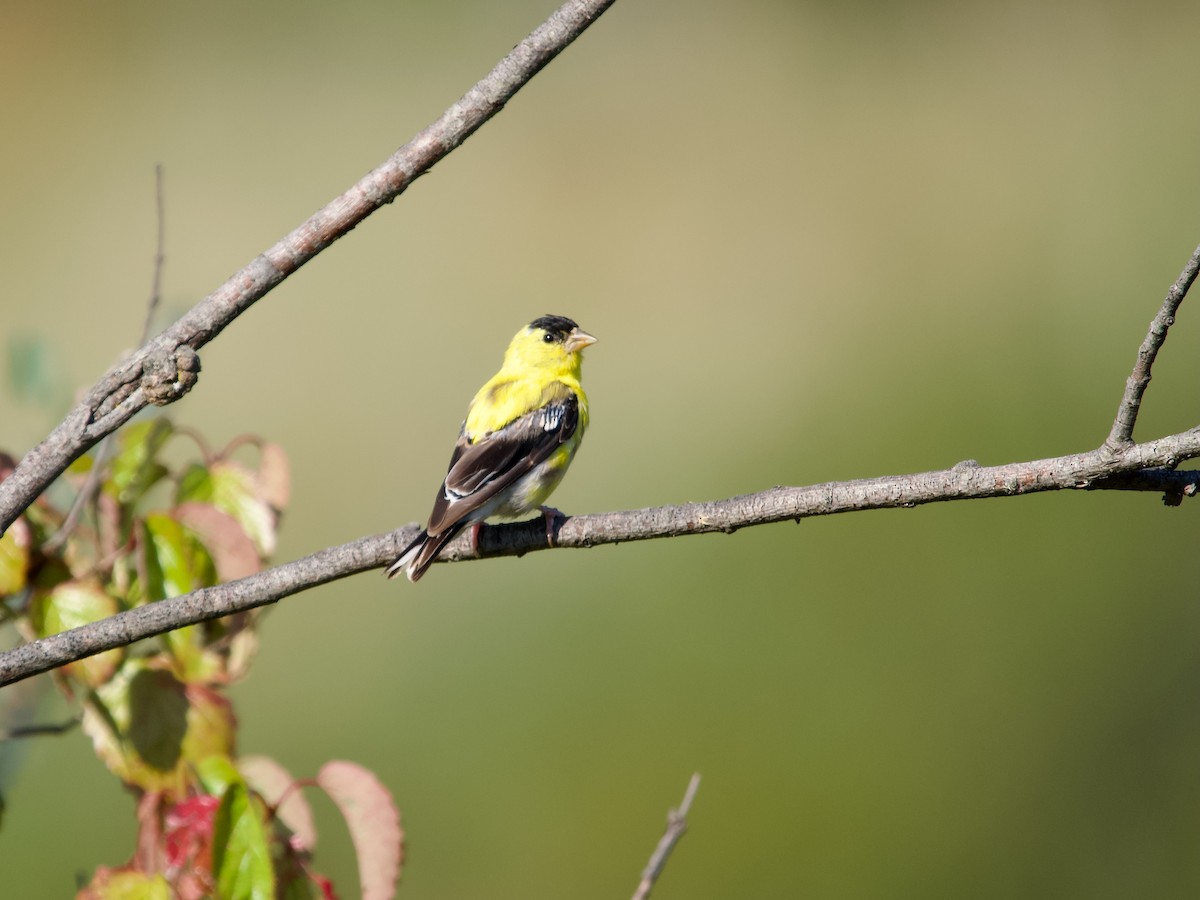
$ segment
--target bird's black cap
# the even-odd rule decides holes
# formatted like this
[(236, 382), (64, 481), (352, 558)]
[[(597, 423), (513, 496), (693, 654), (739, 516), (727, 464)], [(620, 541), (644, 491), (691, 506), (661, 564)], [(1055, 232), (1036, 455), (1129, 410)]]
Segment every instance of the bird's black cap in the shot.
[(530, 328), (539, 328), (561, 340), (566, 338), (572, 331), (578, 327), (574, 321), (566, 317), (553, 315), (547, 315), (539, 318), (530, 323)]

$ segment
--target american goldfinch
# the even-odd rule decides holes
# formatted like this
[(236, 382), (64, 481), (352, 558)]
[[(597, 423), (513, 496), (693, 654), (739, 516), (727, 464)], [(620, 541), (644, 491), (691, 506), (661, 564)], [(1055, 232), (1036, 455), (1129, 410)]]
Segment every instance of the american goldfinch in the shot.
[(588, 402), (580, 383), (582, 351), (597, 340), (567, 317), (548, 315), (534, 320), (512, 338), (499, 371), (481, 387), (470, 404), (450, 461), (448, 472), (436, 496), (428, 526), (385, 571), (389, 579), (404, 570), (412, 583), (418, 580), (437, 557), (441, 549), (469, 524), (476, 539), (479, 525), (490, 517), (517, 518), (538, 507), (547, 517), (547, 534), (550, 538), (553, 511), (542, 505), (562, 479), (578, 448), (589, 421)]

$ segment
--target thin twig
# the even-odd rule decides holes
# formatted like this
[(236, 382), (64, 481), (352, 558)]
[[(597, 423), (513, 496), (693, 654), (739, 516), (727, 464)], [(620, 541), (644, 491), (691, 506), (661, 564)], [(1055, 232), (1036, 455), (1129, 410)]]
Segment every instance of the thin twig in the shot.
[(53, 723), (13, 727), (8, 729), (0, 729), (0, 742), (45, 735), (59, 735), (71, 730), (79, 724), (81, 720), (79, 716), (74, 716), (61, 723)]
[[(113, 434), (109, 433), (99, 444), (92, 467), (75, 497), (62, 524), (52, 536), (45, 541), (44, 548), (47, 552), (54, 552), (64, 544), (74, 529), (83, 510), (87, 508), (99, 486), (112, 453)], [(157, 223), (156, 251), (154, 258), (151, 290), (138, 344), (143, 346), (148, 339), (154, 316), (160, 302), (161, 275), (165, 260), (165, 242), (163, 176), (163, 169), (161, 163), (155, 165), (155, 199)]]
[(100, 442), (94, 458), (92, 467), (74, 498), (68, 512), (59, 528), (45, 542), (43, 546), (45, 552), (52, 553), (58, 550), (66, 541), (74, 530), (80, 517), (89, 504), (100, 484), (103, 472), (110, 460), (112, 449), (112, 435), (108, 435)]
[(699, 773), (694, 773), (690, 780), (681, 805), (676, 809), (671, 809), (668, 813), (666, 829), (642, 874), (641, 880), (631, 900), (646, 900), (663, 870), (674, 847), (687, 831), (687, 818), (701, 779)]
[(1110, 433), (1104, 445), (1114, 451), (1132, 442), (1132, 436), (1143, 395), (1151, 379), (1151, 370), (1158, 352), (1164, 343), (1169, 329), (1174, 322), (1176, 313), (1188, 290), (1200, 271), (1200, 245), (1191, 256), (1177, 280), (1169, 290), (1159, 311), (1151, 322), (1147, 335), (1139, 349), (1137, 360), (1129, 377)]
[(111, 369), (48, 437), (27, 453), (12, 475), (0, 484), (0, 534), (80, 455), (149, 404), (165, 405), (181, 398), (196, 382), (200, 366), (195, 351), (214, 339), (225, 327), (299, 268), (383, 206), (390, 203), (502, 109), (525, 84), (590, 26), (616, 0), (568, 0), (494, 67), (492, 71), (432, 123), (380, 165), (251, 262), (141, 349)]
[(165, 209), (163, 179), (163, 166), (158, 162), (155, 166), (155, 191), (157, 234), (151, 291), (147, 307), (140, 339), (139, 346), (144, 345), (149, 338), (154, 317), (161, 302), (161, 278), (165, 260)]
[[(939, 471), (797, 487), (776, 487), (762, 492), (722, 500), (570, 517), (558, 520), (553, 545), (548, 542), (543, 518), (482, 529), (476, 550), (466, 533), (453, 541), (439, 554), (440, 563), (514, 555), (551, 548), (580, 548), (694, 534), (731, 533), (745, 527), (869, 509), (908, 508), (935, 502), (1020, 495), (1053, 490), (1160, 490), (1175, 496), (1194, 496), (1200, 488), (1200, 471), (1166, 472), (1183, 460), (1200, 457), (1200, 428), (1112, 452), (1104, 448), (1069, 456), (989, 467), (970, 461)], [(25, 644), (0, 654), (0, 687), (89, 656), (188, 625), (267, 605), (310, 588), (388, 564), (415, 536), (419, 527), (414, 524), (388, 533), (366, 537), (233, 581), (127, 610), (115, 616)]]

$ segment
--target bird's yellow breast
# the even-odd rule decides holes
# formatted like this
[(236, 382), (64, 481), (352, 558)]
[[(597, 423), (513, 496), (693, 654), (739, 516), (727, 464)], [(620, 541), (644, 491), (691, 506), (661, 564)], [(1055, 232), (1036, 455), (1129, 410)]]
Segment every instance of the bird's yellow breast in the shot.
[(488, 434), (499, 430), (521, 416), (551, 404), (564, 402), (573, 394), (577, 397), (579, 405), (579, 433), (585, 429), (589, 420), (586, 397), (577, 380), (573, 384), (559, 379), (544, 383), (527, 378), (502, 378), (500, 373), (481, 388), (471, 403), (464, 425), (464, 431), (472, 443)]
[(497, 431), (520, 417), (549, 404), (564, 401), (573, 394), (578, 398), (580, 435), (589, 422), (587, 399), (580, 384), (581, 358), (579, 352), (566, 352), (560, 344), (547, 344), (539, 338), (540, 332), (525, 329), (514, 337), (507, 350), (502, 367), (476, 394), (470, 405), (464, 425), (464, 431), (472, 443), (491, 432)]

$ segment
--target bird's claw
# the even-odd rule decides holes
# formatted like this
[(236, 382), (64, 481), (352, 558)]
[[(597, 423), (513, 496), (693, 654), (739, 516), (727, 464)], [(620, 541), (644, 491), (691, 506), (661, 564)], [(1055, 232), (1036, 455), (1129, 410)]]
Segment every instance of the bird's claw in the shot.
[(555, 520), (568, 518), (561, 511), (553, 507), (543, 505), (539, 507), (545, 519), (545, 529), (548, 547), (555, 547)]

